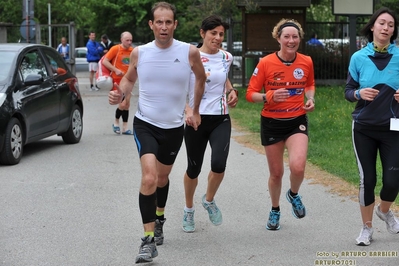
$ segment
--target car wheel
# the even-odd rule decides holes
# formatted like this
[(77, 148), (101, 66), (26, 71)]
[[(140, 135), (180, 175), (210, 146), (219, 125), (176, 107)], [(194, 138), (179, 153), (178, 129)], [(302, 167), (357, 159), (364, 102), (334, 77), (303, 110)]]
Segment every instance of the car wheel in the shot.
[(75, 105), (72, 110), (71, 114), (70, 123), (68, 130), (61, 135), (63, 140), (66, 144), (74, 144), (79, 142), (81, 138), (83, 130), (83, 124), (82, 113), (81, 108), (77, 105)]
[(2, 151), (0, 155), (0, 163), (6, 165), (14, 165), (19, 163), (21, 159), (23, 152), (23, 134), (21, 124), (17, 118), (12, 118), (6, 128), (4, 142), (4, 146)]

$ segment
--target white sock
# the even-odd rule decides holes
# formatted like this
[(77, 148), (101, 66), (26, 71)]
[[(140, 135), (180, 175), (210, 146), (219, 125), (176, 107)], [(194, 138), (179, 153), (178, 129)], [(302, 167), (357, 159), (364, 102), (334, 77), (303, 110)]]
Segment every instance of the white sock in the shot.
[(184, 209), (186, 212), (194, 212), (195, 209), (194, 206), (190, 208), (189, 208), (185, 206)]
[(205, 199), (204, 198), (204, 203), (209, 204), (213, 203), (215, 201), (213, 200), (210, 202)]

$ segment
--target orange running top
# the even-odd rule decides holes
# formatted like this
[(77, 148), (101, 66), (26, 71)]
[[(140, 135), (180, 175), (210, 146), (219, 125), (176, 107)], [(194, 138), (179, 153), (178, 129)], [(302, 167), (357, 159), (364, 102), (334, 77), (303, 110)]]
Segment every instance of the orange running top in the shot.
[[(262, 116), (272, 118), (288, 118), (300, 116), (306, 113), (303, 109), (305, 92), (311, 90), (315, 90), (314, 69), (312, 59), (308, 56), (298, 53), (296, 54), (296, 58), (291, 65), (287, 65), (282, 62), (275, 53), (273, 53), (262, 58), (255, 69), (249, 83), (246, 94), (247, 101), (252, 102), (252, 94), (256, 92), (260, 92), (264, 91), (266, 94), (267, 102), (265, 103), (261, 113)], [(285, 102), (273, 102), (273, 94), (275, 89), (285, 88), (290, 91), (290, 96)]]
[[(111, 47), (111, 49), (107, 52), (105, 56), (111, 63), (113, 65), (117, 68), (125, 73), (127, 72), (129, 66), (130, 60), (130, 55), (133, 49), (133, 47), (129, 47), (128, 49), (124, 49), (122, 45), (116, 45)], [(113, 72), (112, 71), (112, 77), (113, 79), (118, 85), (123, 76), (118, 76)]]

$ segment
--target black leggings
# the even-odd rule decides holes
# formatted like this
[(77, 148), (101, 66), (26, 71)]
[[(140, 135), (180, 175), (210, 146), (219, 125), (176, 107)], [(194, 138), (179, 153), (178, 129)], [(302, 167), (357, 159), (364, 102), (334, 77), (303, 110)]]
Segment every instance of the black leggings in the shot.
[(374, 192), (377, 181), (376, 165), (378, 152), (379, 152), (382, 165), (382, 188), (380, 192), (380, 196), (381, 200), (391, 202), (395, 201), (399, 191), (399, 158), (398, 154), (399, 148), (399, 131), (390, 131), (388, 126), (366, 126), (353, 122), (353, 134), (352, 136), (354, 149), (359, 171), (360, 178), (359, 197), (360, 206), (369, 206), (375, 202)]
[(211, 148), (211, 170), (216, 173), (223, 173), (225, 170), (227, 159), (229, 151), (231, 131), (231, 121), (229, 115), (201, 115), (201, 124), (196, 132), (191, 126), (186, 126), (184, 138), (186, 147), (188, 164), (187, 171), (189, 178), (194, 179), (198, 177), (201, 171), (205, 151), (209, 140)]

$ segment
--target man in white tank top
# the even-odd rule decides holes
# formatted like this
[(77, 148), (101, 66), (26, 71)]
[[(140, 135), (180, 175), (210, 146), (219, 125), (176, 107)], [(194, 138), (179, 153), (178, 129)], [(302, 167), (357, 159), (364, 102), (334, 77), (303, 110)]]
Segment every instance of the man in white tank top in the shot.
[(144, 228), (144, 236), (135, 263), (151, 262), (158, 254), (156, 246), (163, 243), (164, 210), (168, 194), (169, 182), (169, 175), (183, 140), (184, 128), (184, 111), (189, 85), (191, 70), (196, 77), (194, 93), (193, 113), (186, 117), (186, 124), (193, 127), (196, 131), (201, 122), (199, 107), (204, 88), (206, 77), (199, 52), (195, 46), (175, 40), (173, 35), (178, 23), (175, 19), (176, 11), (174, 5), (164, 2), (159, 2), (154, 4), (151, 11), (152, 19), (148, 22), (156, 40), (152, 42), (134, 49), (130, 56), (130, 64), (127, 72), (120, 83), (119, 89), (109, 93), (109, 104), (120, 104), (124, 94), (131, 93), (134, 84), (139, 76), (139, 96), (138, 105), (133, 124), (134, 136), (140, 157), (142, 172), (142, 177), (139, 196), (139, 205)]

